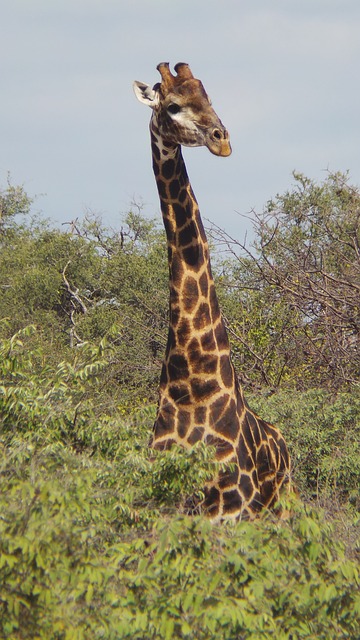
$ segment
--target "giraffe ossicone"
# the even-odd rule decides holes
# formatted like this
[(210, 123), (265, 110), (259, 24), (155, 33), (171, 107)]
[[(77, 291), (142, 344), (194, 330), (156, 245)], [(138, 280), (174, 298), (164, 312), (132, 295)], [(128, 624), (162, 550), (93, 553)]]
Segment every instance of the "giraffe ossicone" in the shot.
[(195, 79), (187, 63), (177, 63), (174, 76), (167, 63), (160, 63), (157, 68), (161, 76), (161, 82), (152, 87), (142, 82), (134, 82), (134, 90), (138, 99), (152, 109), (150, 128), (153, 166), (167, 239), (170, 287), (168, 340), (160, 380), (158, 409), (153, 431), (151, 446), (157, 449), (169, 449), (175, 442), (189, 448), (200, 440), (215, 447), (216, 459), (224, 463), (220, 472), (204, 488), (205, 498), (199, 507), (215, 521), (255, 517), (263, 508), (271, 508), (278, 502), (281, 488), (290, 486), (290, 459), (285, 441), (279, 430), (258, 417), (247, 405), (231, 360), (229, 341), (220, 310), (212, 275), (208, 245), (197, 202), (190, 184), (180, 146), (206, 146), (214, 155), (230, 156), (231, 150), (228, 132), (218, 117), (201, 82)]

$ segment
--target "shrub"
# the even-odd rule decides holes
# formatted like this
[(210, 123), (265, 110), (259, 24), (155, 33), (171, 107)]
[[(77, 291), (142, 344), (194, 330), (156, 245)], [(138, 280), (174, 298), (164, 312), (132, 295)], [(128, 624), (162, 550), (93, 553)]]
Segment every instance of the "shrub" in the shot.
[(316, 499), (322, 506), (326, 501), (336, 507), (349, 500), (355, 506), (360, 504), (360, 389), (354, 388), (353, 393), (343, 392), (334, 396), (325, 390), (313, 389), (303, 393), (287, 392), (279, 392), (268, 397), (260, 396), (252, 399), (252, 403), (263, 417), (280, 427), (286, 438), (292, 456), (295, 478), (301, 493), (306, 498)]
[[(205, 480), (215, 472), (212, 451), (201, 445), (187, 452), (177, 447), (169, 452), (151, 453), (151, 463), (147, 442), (154, 416), (154, 406), (145, 407), (126, 418), (122, 415), (95, 417), (89, 392), (106, 364), (106, 353), (85, 348), (76, 353), (75, 361), (51, 369), (40, 357), (34, 360), (26, 350), (27, 330), (4, 342), (2, 349), (2, 383), (0, 401), (2, 460), (0, 466), (0, 636), (14, 640), (37, 638), (47, 640), (71, 640), (136, 638), (140, 640), (179, 638), (234, 640), (317, 638), (357, 638), (360, 613), (358, 565), (339, 540), (338, 532), (326, 521), (322, 513), (295, 503), (290, 520), (281, 522), (266, 512), (259, 521), (216, 527), (203, 518), (178, 515), (188, 494), (200, 495)], [(357, 418), (359, 405), (338, 400), (331, 405), (325, 394), (313, 392), (292, 405), (293, 400), (275, 396), (267, 399), (267, 413), (277, 414), (278, 420), (294, 418), (292, 427), (286, 431), (292, 447), (301, 449), (306, 463), (296, 468), (305, 494), (317, 486), (329, 500), (326, 465), (322, 465), (324, 450), (331, 460), (333, 447), (339, 445), (340, 430)], [(347, 496), (354, 477), (341, 462), (337, 468), (337, 484)], [(310, 417), (324, 415), (324, 432), (310, 428)], [(356, 455), (353, 436), (344, 443), (349, 455)], [(356, 543), (352, 542), (352, 555), (356, 554)]]

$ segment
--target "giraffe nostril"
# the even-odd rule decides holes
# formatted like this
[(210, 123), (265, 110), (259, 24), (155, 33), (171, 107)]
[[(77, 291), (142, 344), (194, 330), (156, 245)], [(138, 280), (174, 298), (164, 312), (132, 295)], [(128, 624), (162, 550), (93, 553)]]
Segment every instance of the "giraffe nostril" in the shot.
[(220, 129), (214, 129), (213, 134), (213, 138), (214, 138), (219, 141), (223, 139), (223, 135)]

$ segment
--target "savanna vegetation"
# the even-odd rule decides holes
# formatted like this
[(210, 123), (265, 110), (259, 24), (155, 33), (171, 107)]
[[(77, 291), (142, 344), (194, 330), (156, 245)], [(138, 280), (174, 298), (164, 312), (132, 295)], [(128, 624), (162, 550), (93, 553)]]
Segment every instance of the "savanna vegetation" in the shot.
[(201, 516), (189, 518), (181, 510), (187, 496), (200, 492), (215, 469), (211, 449), (196, 445), (192, 451), (149, 452), (147, 445), (155, 413), (159, 373), (167, 335), (168, 291), (165, 237), (160, 220), (147, 220), (135, 205), (115, 231), (105, 227), (100, 218), (92, 214), (59, 229), (41, 217), (32, 217), (32, 202), (22, 187), (6, 184), (0, 194), (0, 637), (13, 640), (164, 639), (178, 638), (230, 640), (359, 638), (360, 621), (359, 534), (360, 478), (360, 193), (344, 175), (332, 174), (321, 185), (296, 174), (292, 190), (268, 202), (261, 214), (253, 214), (253, 243), (245, 243), (214, 227), (210, 230), (217, 287), (232, 344), (235, 364), (251, 406), (282, 429), (290, 448), (300, 498), (293, 499), (287, 521), (266, 512), (256, 523), (214, 526)]

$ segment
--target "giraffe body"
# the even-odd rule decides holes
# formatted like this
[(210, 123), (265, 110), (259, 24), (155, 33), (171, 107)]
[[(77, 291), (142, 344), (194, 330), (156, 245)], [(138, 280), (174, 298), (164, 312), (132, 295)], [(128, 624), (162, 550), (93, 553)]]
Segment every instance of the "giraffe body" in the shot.
[(159, 402), (151, 445), (157, 449), (169, 449), (175, 442), (189, 448), (200, 440), (215, 447), (217, 460), (225, 463), (225, 468), (205, 488), (205, 498), (201, 507), (213, 520), (253, 518), (265, 507), (271, 507), (277, 502), (282, 485), (289, 482), (290, 460), (285, 442), (279, 430), (259, 418), (247, 406), (231, 361), (229, 341), (220, 311), (212, 275), (208, 245), (197, 202), (189, 181), (180, 146), (207, 146), (214, 155), (227, 156), (231, 151), (228, 134), (215, 112), (201, 82), (193, 77), (188, 65), (181, 63), (175, 66), (176, 76), (172, 75), (166, 62), (158, 66), (163, 81), (152, 89), (143, 83), (134, 83), (134, 89), (138, 98), (153, 108), (150, 125), (153, 165), (167, 238), (170, 288), (170, 319), (167, 346), (160, 379)]

